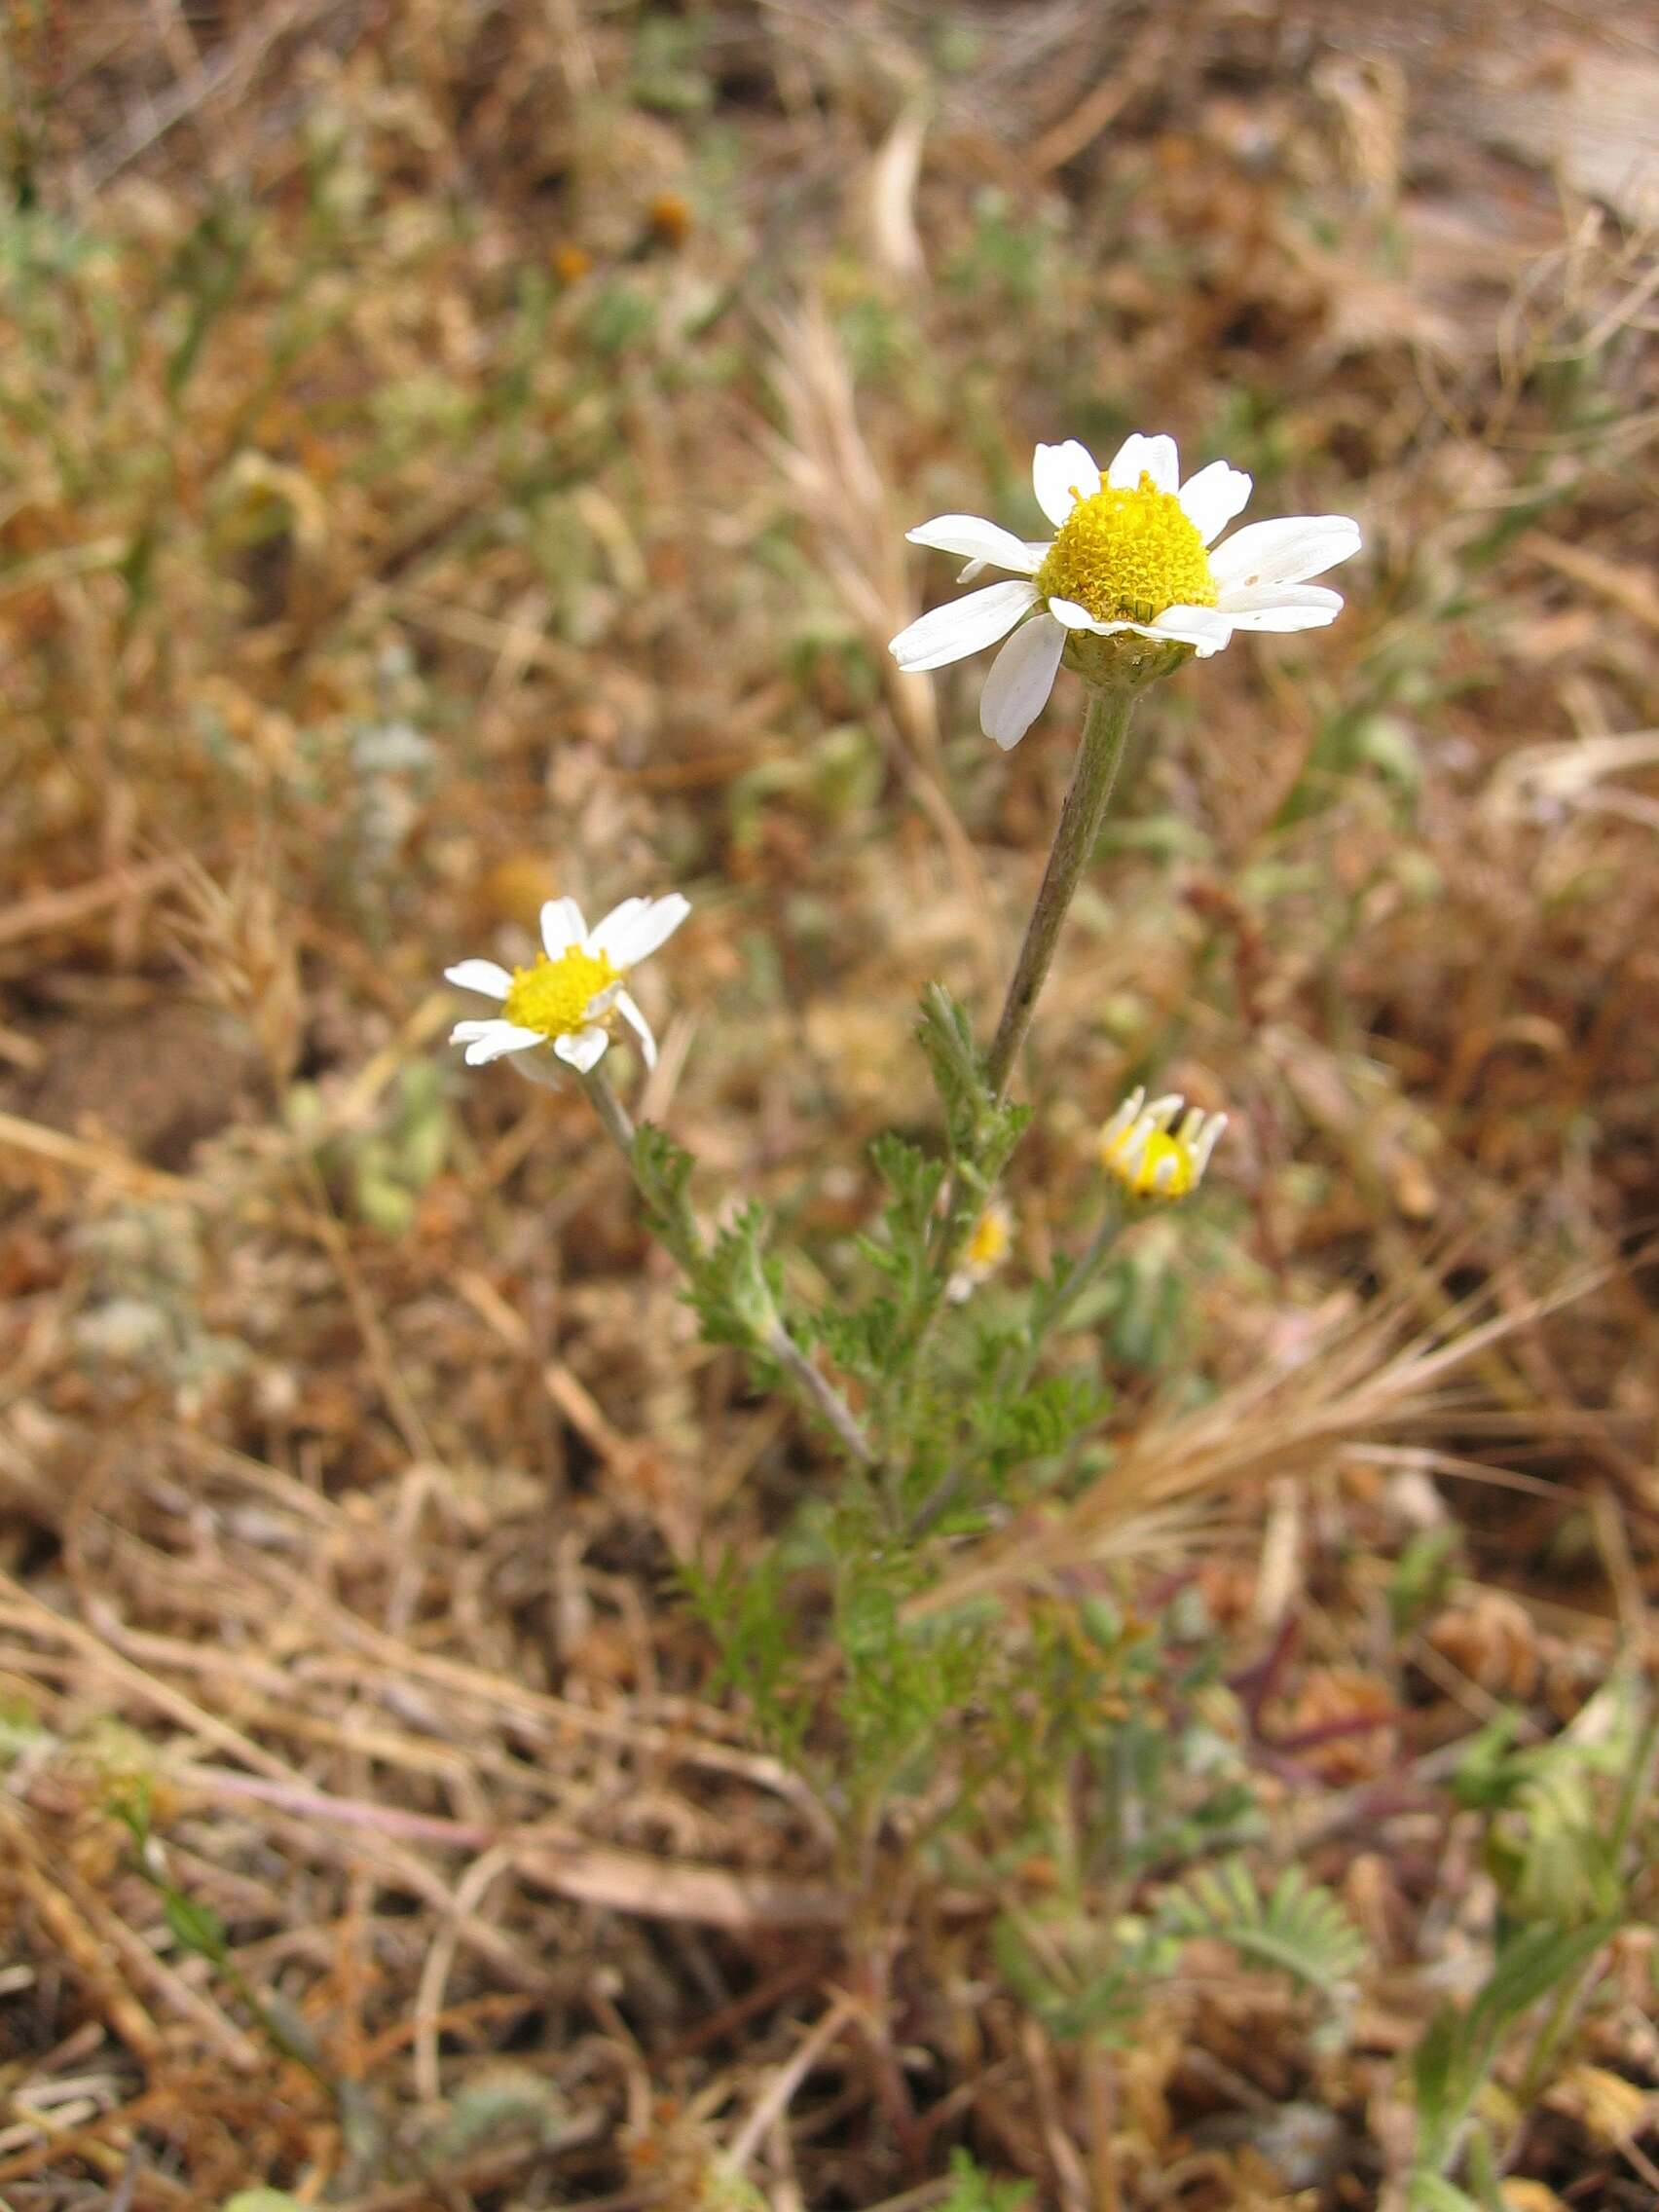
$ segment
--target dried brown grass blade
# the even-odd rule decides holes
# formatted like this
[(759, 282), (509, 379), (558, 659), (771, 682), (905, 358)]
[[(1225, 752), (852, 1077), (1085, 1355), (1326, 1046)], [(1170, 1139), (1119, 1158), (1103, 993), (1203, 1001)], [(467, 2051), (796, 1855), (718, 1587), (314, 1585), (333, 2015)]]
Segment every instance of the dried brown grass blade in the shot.
[(1033, 1529), (1029, 1523), (974, 1547), (925, 1600), (926, 1610), (937, 1611), (973, 1598), (1046, 1580), (1085, 1562), (1130, 1557), (1179, 1542), (1184, 1522), (1191, 1535), (1205, 1511), (1261, 1501), (1270, 1481), (1308, 1477), (1331, 1466), (1345, 1448), (1382, 1441), (1447, 1405), (1447, 1383), (1493, 1344), (1591, 1291), (1606, 1279), (1606, 1269), (1592, 1267), (1572, 1273), (1551, 1293), (1519, 1309), (1479, 1318), (1469, 1302), (1456, 1309), (1441, 1328), (1410, 1331), (1411, 1284), (1379, 1306), (1336, 1322), (1294, 1366), (1265, 1366), (1193, 1414), (1152, 1422), (1124, 1440), (1113, 1464), (1074, 1500)]
[(850, 1899), (828, 1886), (683, 1862), (675, 1862), (569, 1837), (517, 1847), (513, 1862), (524, 1878), (580, 1901), (647, 1917), (687, 1921), (738, 1931), (838, 1926), (849, 1916)]
[(887, 644), (918, 611), (908, 573), (903, 528), (859, 424), (851, 373), (842, 347), (820, 302), (810, 301), (793, 314), (777, 317), (772, 326), (776, 351), (771, 379), (789, 421), (788, 438), (768, 432), (765, 441), (798, 510), (814, 534), (827, 572), (880, 670), (896, 735), (896, 755), (902, 773), (949, 855), (985, 987), (993, 988), (999, 972), (988, 890), (981, 866), (943, 786), (939, 729), (932, 686), (902, 676), (887, 651)]

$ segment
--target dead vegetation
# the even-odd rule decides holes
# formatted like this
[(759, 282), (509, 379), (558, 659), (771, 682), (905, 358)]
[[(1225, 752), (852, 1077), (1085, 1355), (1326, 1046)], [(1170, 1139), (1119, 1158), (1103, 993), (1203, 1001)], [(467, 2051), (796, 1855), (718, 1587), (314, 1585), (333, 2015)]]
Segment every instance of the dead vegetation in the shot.
[[(520, 2205), (863, 2207), (943, 2204), (956, 2147), (1065, 2212), (1395, 2203), (1411, 2157), (1408, 2058), (1437, 2002), (1479, 1986), (1496, 1909), (1480, 1813), (1446, 1788), (1476, 1730), (1506, 1711), (1524, 1747), (1552, 1743), (1653, 1661), (1659, 941), (1654, 262), (1640, 195), (1657, 63), (1641, 11), (1321, 10), (858, 6), (159, 4), (12, 11), (0, 410), (0, 2192), (17, 2212), (216, 2205), (260, 2184), (357, 2211)], [(1234, 653), (1170, 686), (1039, 1019), (1012, 1280), (1076, 1234), (1099, 1116), (1146, 1072), (1235, 1119), (1202, 1208), (1140, 1235), (1104, 1331), (1112, 1451), (1056, 1504), (962, 1547), (948, 1597), (994, 1594), (1016, 1639), (1124, 1579), (1149, 1610), (1198, 1592), (1223, 1639), (1229, 1718), (1268, 1814), (1267, 1862), (1304, 1862), (1364, 1932), (1369, 1959), (1340, 2047), (1273, 1978), (1199, 1943), (1120, 2052), (1084, 2054), (999, 1976), (992, 1923), (1044, 1910), (1060, 1878), (996, 1782), (942, 1858), (891, 1845), (891, 1881), (859, 1887), (814, 1769), (761, 1751), (674, 1583), (677, 1561), (756, 1553), (823, 1477), (813, 1440), (698, 1339), (580, 1100), (450, 1066), (445, 961), (517, 943), (543, 897), (684, 882), (697, 907), (657, 988), (665, 1049), (639, 1110), (689, 1133), (714, 1179), (774, 1198), (830, 1274), (874, 1205), (867, 1140), (932, 1110), (909, 1032), (918, 986), (941, 974), (989, 1017), (1065, 781), (1063, 711), (1005, 760), (974, 729), (972, 670), (906, 684), (880, 649), (936, 580), (901, 558), (903, 522), (951, 506), (1012, 512), (1032, 440), (1149, 424), (1252, 467), (1279, 509), (1347, 508), (1368, 534), (1334, 630)], [(1655, 2202), (1659, 2070), (1641, 1915), (1606, 1948), (1544, 2070), (1508, 2076), (1510, 2212)]]

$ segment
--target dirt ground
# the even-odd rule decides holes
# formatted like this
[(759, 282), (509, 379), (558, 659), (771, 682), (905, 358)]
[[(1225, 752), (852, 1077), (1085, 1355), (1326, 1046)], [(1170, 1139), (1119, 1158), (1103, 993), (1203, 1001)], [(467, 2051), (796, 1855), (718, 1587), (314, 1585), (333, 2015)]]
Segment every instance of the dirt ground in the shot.
[[(1659, 2204), (1651, 1800), (1594, 1767), (1658, 1654), (1659, 581), (1659, 39), (1644, 8), (961, 5), (591, 0), (13, 0), (6, 28), (0, 285), (0, 2201), (16, 2212), (277, 2205), (1132, 2211), (1400, 2206), (1414, 2153), (1413, 2056), (1437, 2007), (1478, 1991), (1524, 1882), (1561, 1879), (1537, 1797), (1495, 1815), (1471, 1745), (1545, 1754), (1562, 1836), (1616, 1832), (1637, 1857), (1613, 1932), (1485, 2084), (1506, 2212)], [(862, 1892), (833, 1851), (833, 1733), (768, 1747), (681, 1589), (684, 1564), (758, 1560), (830, 1479), (823, 1441), (704, 1344), (580, 1095), (458, 1065), (447, 963), (524, 954), (541, 901), (683, 887), (694, 915), (642, 986), (664, 1047), (637, 1105), (695, 1147), (705, 1198), (775, 1205), (806, 1297), (840, 1281), (879, 1205), (870, 1138), (934, 1125), (913, 1009), (937, 976), (991, 1022), (1069, 773), (1072, 691), (1006, 756), (977, 730), (977, 664), (903, 679), (884, 641), (952, 586), (903, 529), (953, 508), (1032, 530), (1031, 445), (1143, 427), (1255, 473), (1258, 513), (1351, 512), (1366, 535), (1330, 631), (1250, 640), (1161, 686), (1021, 1075), (1036, 1117), (1014, 1171), (1011, 1297), (1077, 1235), (1100, 1118), (1144, 1079), (1234, 1117), (1200, 1201), (1138, 1232), (1093, 1338), (1110, 1447), (1070, 1491), (960, 1541), (946, 1586), (1033, 1639), (1107, 1583), (1151, 1617), (1199, 1604), (1218, 1657), (1202, 1705), (1257, 1813), (1247, 1862), (1327, 1887), (1364, 1939), (1339, 2007), (1201, 1936), (1121, 2038), (1075, 2037), (1007, 1972), (998, 1926), (1046, 1922), (1069, 1879), (1057, 1833), (973, 1763), (978, 1715), (962, 1714)], [(1082, 1887), (1100, 1929), (1144, 1894)]]

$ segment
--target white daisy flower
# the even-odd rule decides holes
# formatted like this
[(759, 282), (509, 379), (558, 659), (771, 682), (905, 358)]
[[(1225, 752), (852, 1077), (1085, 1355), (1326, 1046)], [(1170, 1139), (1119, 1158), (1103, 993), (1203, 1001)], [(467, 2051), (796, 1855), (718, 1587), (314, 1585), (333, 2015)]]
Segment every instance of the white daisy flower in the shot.
[(1146, 1102), (1144, 1088), (1138, 1088), (1120, 1106), (1101, 1130), (1098, 1149), (1101, 1166), (1136, 1198), (1171, 1200), (1185, 1196), (1199, 1185), (1215, 1146), (1229, 1122), (1225, 1112), (1206, 1116), (1195, 1107), (1179, 1122), (1184, 1101), (1178, 1093)]
[(689, 903), (679, 893), (660, 898), (626, 899), (589, 932), (578, 904), (568, 897), (546, 903), (539, 913), (543, 950), (532, 965), (510, 971), (488, 959), (468, 959), (444, 972), (449, 982), (501, 1002), (498, 1017), (459, 1021), (451, 1032), (451, 1044), (464, 1044), (466, 1063), (477, 1066), (505, 1054), (532, 1051), (548, 1045), (557, 1058), (585, 1075), (608, 1049), (609, 1016), (619, 1014), (637, 1033), (647, 1067), (654, 1064), (657, 1047), (649, 1025), (624, 984), (629, 970), (660, 947), (689, 914)]
[(1215, 540), (1246, 505), (1251, 477), (1217, 460), (1181, 483), (1175, 440), (1136, 433), (1125, 440), (1105, 474), (1079, 441), (1035, 448), (1033, 481), (1037, 501), (1057, 532), (1050, 541), (1025, 541), (991, 522), (964, 515), (939, 517), (906, 534), (911, 542), (967, 557), (959, 581), (970, 581), (988, 566), (1014, 571), (1016, 579), (995, 583), (927, 613), (891, 641), (890, 649), (906, 674), (935, 669), (1008, 638), (987, 675), (981, 701), (981, 727), (1004, 750), (1016, 745), (1045, 704), (1068, 641), (1073, 666), (1101, 680), (1123, 672), (1124, 648), (1091, 643), (1129, 634), (1209, 657), (1242, 630), (1293, 631), (1328, 624), (1344, 606), (1340, 594), (1309, 580), (1350, 557), (1361, 545), (1357, 524), (1343, 516), (1298, 517), (1249, 524), (1216, 545)]

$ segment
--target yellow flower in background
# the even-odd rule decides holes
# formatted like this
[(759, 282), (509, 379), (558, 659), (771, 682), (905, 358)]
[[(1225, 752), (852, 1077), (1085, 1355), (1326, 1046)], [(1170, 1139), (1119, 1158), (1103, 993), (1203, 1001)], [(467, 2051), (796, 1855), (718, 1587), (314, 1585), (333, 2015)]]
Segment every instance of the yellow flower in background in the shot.
[(459, 1021), (450, 1042), (464, 1045), (467, 1064), (480, 1065), (499, 1056), (549, 1048), (556, 1058), (585, 1075), (608, 1049), (609, 1015), (617, 1014), (636, 1031), (647, 1066), (654, 1064), (657, 1050), (649, 1025), (625, 986), (626, 972), (665, 942), (690, 912), (688, 901), (677, 893), (659, 899), (634, 898), (623, 902), (589, 932), (579, 906), (569, 897), (545, 903), (540, 917), (543, 949), (531, 965), (510, 971), (487, 959), (469, 959), (444, 972), (449, 982), (501, 1002), (498, 1017)]
[(952, 1303), (962, 1303), (1002, 1266), (1011, 1251), (1014, 1218), (1011, 1208), (1001, 1198), (993, 1198), (981, 1215), (963, 1253), (960, 1264), (949, 1278), (945, 1291)]
[(889, 649), (906, 674), (940, 667), (1007, 639), (989, 672), (981, 699), (981, 727), (1004, 750), (1015, 746), (1045, 705), (1068, 641), (1084, 674), (1107, 681), (1112, 656), (1088, 641), (1132, 635), (1207, 657), (1228, 645), (1236, 630), (1292, 631), (1328, 624), (1343, 608), (1339, 593), (1309, 581), (1359, 550), (1359, 527), (1346, 516), (1295, 517), (1251, 524), (1215, 543), (1250, 498), (1252, 478), (1219, 460), (1181, 482), (1175, 440), (1136, 433), (1125, 440), (1105, 472), (1078, 440), (1036, 447), (1032, 479), (1037, 502), (1057, 533), (1051, 541), (1025, 541), (992, 522), (957, 513), (937, 518), (907, 533), (911, 542), (967, 557), (959, 581), (970, 581), (988, 566), (1013, 571), (1016, 576), (932, 610), (892, 640)]
[(1138, 1088), (1120, 1106), (1101, 1130), (1098, 1149), (1101, 1166), (1134, 1198), (1172, 1201), (1187, 1195), (1200, 1183), (1215, 1146), (1229, 1122), (1224, 1112), (1206, 1116), (1196, 1107), (1181, 1118), (1184, 1101), (1180, 1094), (1168, 1094), (1146, 1104), (1144, 1088)]
[(689, 204), (681, 195), (671, 192), (661, 192), (648, 202), (646, 216), (651, 232), (663, 244), (677, 248), (684, 244), (693, 228), (693, 216)]

